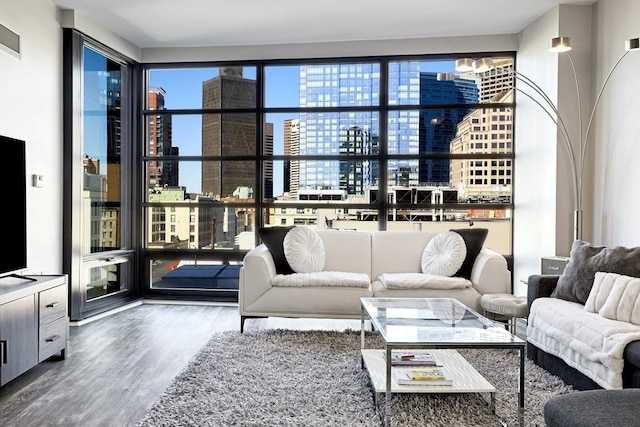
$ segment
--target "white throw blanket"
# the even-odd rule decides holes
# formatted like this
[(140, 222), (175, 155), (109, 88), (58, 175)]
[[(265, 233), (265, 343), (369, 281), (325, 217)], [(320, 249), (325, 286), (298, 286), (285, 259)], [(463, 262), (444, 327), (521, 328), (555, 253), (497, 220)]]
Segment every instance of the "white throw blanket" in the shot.
[(278, 274), (272, 278), (271, 285), (275, 287), (345, 287), (368, 288), (370, 284), (370, 280), (368, 275), (364, 273), (325, 271), (320, 272), (285, 274)]
[(453, 289), (461, 289), (471, 287), (472, 283), (467, 279), (460, 277), (451, 277), (431, 274), (419, 273), (383, 273), (378, 278), (385, 288), (390, 289), (442, 289), (446, 290)]
[(608, 319), (597, 314), (585, 310), (583, 305), (556, 298), (538, 298), (532, 303), (527, 330), (527, 340), (540, 349), (558, 357), (605, 389), (622, 389), (622, 374), (624, 363), (623, 354), (625, 346), (632, 341), (640, 340), (640, 326), (631, 323)]

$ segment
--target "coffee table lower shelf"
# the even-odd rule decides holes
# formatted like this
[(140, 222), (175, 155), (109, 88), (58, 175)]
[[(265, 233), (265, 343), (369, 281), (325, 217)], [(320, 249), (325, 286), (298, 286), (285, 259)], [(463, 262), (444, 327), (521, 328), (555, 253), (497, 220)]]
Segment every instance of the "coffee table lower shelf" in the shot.
[[(493, 395), (496, 391), (495, 387), (490, 383), (468, 362), (454, 349), (439, 349), (437, 350), (429, 350), (443, 366), (453, 381), (453, 385), (441, 386), (427, 386), (399, 385), (392, 380), (391, 393), (491, 393), (493, 402)], [(384, 350), (370, 349), (362, 349), (362, 356), (365, 366), (369, 373), (373, 388), (378, 393), (386, 393), (386, 361)]]
[[(390, 393), (436, 393), (440, 394), (449, 393), (487, 393), (491, 396), (488, 404), (490, 412), (495, 414), (495, 387), (490, 383), (468, 362), (454, 349), (439, 349), (437, 350), (429, 350), (436, 358), (446, 371), (447, 376), (453, 380), (453, 384), (445, 386), (427, 386), (399, 385), (392, 379)], [(378, 398), (379, 394), (387, 395), (386, 384), (386, 359), (384, 350), (362, 349), (363, 364), (369, 374), (375, 398), (375, 405), (379, 405)], [(499, 420), (502, 425), (507, 425), (503, 421)], [(391, 410), (391, 406), (387, 406), (387, 410)]]

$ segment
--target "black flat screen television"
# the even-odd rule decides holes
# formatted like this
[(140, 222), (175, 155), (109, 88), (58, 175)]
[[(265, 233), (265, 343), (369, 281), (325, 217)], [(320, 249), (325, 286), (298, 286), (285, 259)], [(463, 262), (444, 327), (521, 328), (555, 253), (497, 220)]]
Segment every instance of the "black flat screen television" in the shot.
[(0, 171), (0, 179), (4, 192), (3, 198), (2, 219), (5, 246), (3, 252), (0, 256), (0, 276), (16, 273), (27, 268), (27, 240), (26, 199), (26, 174), (25, 141), (7, 137), (0, 135), (0, 152), (4, 161)]

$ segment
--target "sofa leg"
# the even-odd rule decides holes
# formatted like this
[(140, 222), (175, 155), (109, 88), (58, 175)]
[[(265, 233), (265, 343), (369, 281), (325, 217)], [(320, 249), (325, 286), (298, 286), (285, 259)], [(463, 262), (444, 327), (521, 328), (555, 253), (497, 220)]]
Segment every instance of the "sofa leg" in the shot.
[(249, 319), (260, 318), (267, 318), (267, 316), (242, 316), (241, 314), (240, 323), (240, 333), (243, 333), (245, 320)]

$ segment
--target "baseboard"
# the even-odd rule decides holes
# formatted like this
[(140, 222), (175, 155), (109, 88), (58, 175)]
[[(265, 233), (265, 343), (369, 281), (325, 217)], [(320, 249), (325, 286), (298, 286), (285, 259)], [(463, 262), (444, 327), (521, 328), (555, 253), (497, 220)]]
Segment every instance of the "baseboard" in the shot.
[(87, 318), (77, 321), (72, 321), (68, 324), (71, 326), (81, 326), (103, 318), (113, 315), (132, 308), (137, 307), (143, 304), (143, 300), (140, 300), (121, 306)]
[(238, 307), (238, 303), (222, 302), (192, 301), (184, 300), (180, 301), (172, 300), (148, 299), (142, 299), (120, 307), (83, 319), (79, 321), (72, 321), (68, 324), (73, 327), (77, 326), (81, 326), (106, 317), (116, 314), (129, 309), (137, 307), (144, 304), (179, 305), (200, 305), (213, 306)]

